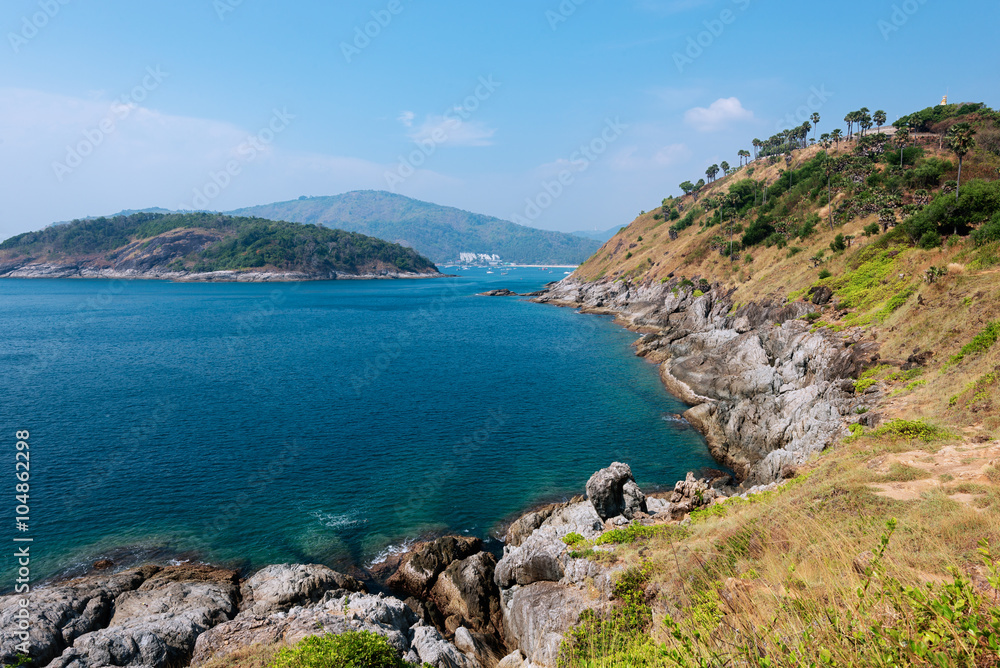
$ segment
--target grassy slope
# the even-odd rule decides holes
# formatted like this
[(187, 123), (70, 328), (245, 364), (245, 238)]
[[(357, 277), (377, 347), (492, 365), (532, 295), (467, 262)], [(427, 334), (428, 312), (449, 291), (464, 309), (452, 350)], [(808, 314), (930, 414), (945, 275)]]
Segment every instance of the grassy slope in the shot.
[(567, 234), (530, 228), (495, 218), (432, 204), (385, 192), (359, 191), (333, 197), (316, 197), (236, 210), (233, 214), (324, 225), (359, 232), (409, 246), (438, 262), (457, 261), (460, 252), (499, 254), (506, 261), (536, 264), (578, 264), (590, 256), (599, 245), (597, 241)]
[[(661, 282), (671, 274), (735, 287), (734, 301), (798, 298), (813, 284), (828, 284), (851, 309), (824, 308), (818, 326), (862, 326), (882, 344), (882, 359), (904, 360), (917, 349), (935, 353), (926, 368), (906, 374), (893, 365), (870, 370), (868, 381), (887, 395), (880, 409), (888, 420), (923, 420), (933, 427), (914, 439), (911, 433), (860, 433), (814, 460), (791, 485), (756, 502), (717, 506), (685, 529), (674, 529), (601, 556), (626, 567), (636, 585), (623, 589), (619, 618), (581, 632), (573, 665), (891, 665), (879, 638), (893, 628), (915, 644), (911, 652), (899, 650), (896, 665), (930, 665), (919, 644), (930, 642), (929, 654), (947, 648), (940, 665), (998, 665), (995, 651), (956, 631), (956, 623), (940, 616), (974, 595), (965, 589), (935, 611), (901, 592), (904, 585), (952, 582), (948, 569), (954, 567), (973, 577), (973, 588), (1000, 612), (976, 547), (985, 538), (1000, 552), (1000, 349), (989, 335), (975, 338), (1000, 318), (1000, 274), (996, 243), (977, 249), (968, 238), (956, 238), (941, 248), (920, 251), (896, 233), (866, 239), (861, 229), (878, 218), (874, 214), (828, 229), (828, 208), (810, 200), (791, 212), (800, 219), (817, 212), (824, 223), (809, 238), (791, 243), (804, 249), (791, 257), (787, 248), (754, 246), (735, 263), (708, 248), (708, 239), (721, 230), (693, 225), (671, 242), (667, 232), (672, 223), (653, 219), (660, 208), (633, 221), (575, 273), (583, 279)], [(962, 178), (996, 178), (1000, 158), (982, 150), (967, 156)], [(880, 565), (866, 575), (863, 554), (877, 549), (892, 518), (899, 520)], [(745, 169), (711, 185), (697, 199), (720, 194), (749, 171)], [(752, 178), (776, 181), (785, 162), (767, 167), (755, 163)], [(834, 255), (828, 246), (837, 233), (856, 236), (852, 249)], [(946, 275), (929, 284), (922, 277), (929, 266), (948, 267)], [(804, 164), (821, 149), (814, 147), (795, 152), (793, 167)], [(817, 269), (809, 259), (823, 250), (826, 259)], [(937, 150), (935, 141), (926, 154), (954, 158)], [(695, 206), (692, 196), (684, 198), (685, 213)], [(932, 624), (943, 639), (934, 647)], [(965, 347), (973, 349), (959, 361), (952, 361)], [(955, 619), (969, 619), (968, 605)], [(820, 282), (820, 268), (833, 275)], [(988, 618), (975, 623), (989, 629)]]

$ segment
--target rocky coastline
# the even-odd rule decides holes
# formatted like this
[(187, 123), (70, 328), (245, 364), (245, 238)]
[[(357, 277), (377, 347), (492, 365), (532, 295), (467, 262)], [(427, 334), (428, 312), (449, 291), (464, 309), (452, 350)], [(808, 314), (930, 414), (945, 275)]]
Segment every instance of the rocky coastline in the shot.
[[(447, 536), (419, 544), (388, 566), (372, 585), (318, 564), (282, 564), (268, 566), (245, 578), (234, 570), (201, 564), (148, 565), (118, 570), (109, 562), (95, 564), (96, 573), (41, 586), (28, 593), (0, 597), (0, 663), (15, 664), (20, 654), (30, 656), (33, 666), (55, 668), (198, 666), (256, 646), (294, 643), (310, 635), (366, 630), (385, 637), (406, 662), (445, 668), (556, 668), (563, 635), (578, 622), (583, 610), (603, 611), (612, 606), (616, 567), (575, 553), (567, 538), (572, 533), (592, 542), (608, 531), (636, 522), (646, 525), (677, 523), (692, 510), (725, 500), (724, 481), (694, 480), (692, 475), (665, 498), (647, 497), (638, 487), (627, 464), (615, 463), (590, 477), (585, 495), (530, 511), (508, 526), (502, 557), (497, 559), (478, 538)], [(29, 621), (21, 625), (21, 598), (29, 598)]]
[(747, 304), (733, 303), (731, 290), (679, 278), (656, 284), (634, 284), (629, 281), (582, 283), (572, 276), (552, 287), (535, 301), (616, 317), (619, 323), (644, 335), (636, 345), (637, 354), (659, 364), (661, 379), (672, 394), (692, 407), (683, 416), (704, 435), (714, 459), (733, 470), (744, 485), (768, 484), (786, 477), (791, 471), (847, 433), (850, 424), (859, 422), (872, 427), (879, 421), (877, 394), (855, 395), (855, 378), (879, 361), (879, 345), (875, 333), (856, 327), (839, 332), (812, 326), (810, 315), (835, 308), (828, 294), (814, 294), (811, 301), (764, 300)]

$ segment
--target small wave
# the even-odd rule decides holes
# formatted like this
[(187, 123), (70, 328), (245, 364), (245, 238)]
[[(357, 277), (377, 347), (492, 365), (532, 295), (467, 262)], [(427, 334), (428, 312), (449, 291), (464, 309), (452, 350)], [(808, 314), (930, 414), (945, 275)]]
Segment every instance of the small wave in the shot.
[(338, 514), (319, 511), (315, 511), (310, 514), (321, 522), (325, 527), (333, 529), (344, 529), (364, 524), (368, 521), (364, 519), (353, 512)]
[(386, 562), (389, 558), (408, 552), (418, 540), (414, 539), (407, 539), (401, 543), (389, 545), (378, 553), (375, 557), (365, 565), (369, 569)]
[(682, 415), (678, 414), (665, 414), (660, 417), (664, 421), (673, 424), (686, 426), (690, 424)]

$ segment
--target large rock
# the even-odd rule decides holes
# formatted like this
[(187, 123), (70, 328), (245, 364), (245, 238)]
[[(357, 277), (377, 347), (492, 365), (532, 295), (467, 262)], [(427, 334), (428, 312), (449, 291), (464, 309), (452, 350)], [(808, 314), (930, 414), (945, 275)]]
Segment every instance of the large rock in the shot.
[(585, 591), (574, 586), (562, 585), (552, 582), (538, 582), (513, 589), (505, 597), (504, 616), (509, 636), (515, 639), (517, 647), (535, 667), (556, 668), (559, 651), (564, 634), (578, 622), (582, 612), (589, 608), (600, 608), (601, 602), (590, 599)]
[(239, 595), (237, 572), (202, 566), (178, 566), (163, 569), (147, 579), (136, 589), (124, 592), (115, 599), (113, 616), (108, 626), (85, 634), (76, 639), (72, 646), (50, 664), (51, 668), (85, 668), (101, 666), (151, 666), (158, 668), (184, 664), (190, 659), (198, 636), (214, 626), (230, 619), (236, 614)]
[(241, 587), (243, 599), (241, 610), (261, 614), (287, 610), (298, 605), (305, 605), (318, 602), (327, 591), (341, 589), (352, 592), (364, 592), (364, 586), (353, 577), (339, 573), (321, 565), (297, 565), (279, 564), (265, 567), (248, 579)]
[(572, 561), (567, 552), (567, 546), (562, 539), (571, 533), (577, 533), (588, 539), (596, 538), (603, 529), (603, 523), (590, 501), (585, 501), (562, 506), (556, 509), (526, 538), (517, 546), (505, 545), (504, 556), (496, 566), (495, 581), (500, 588), (507, 588), (516, 585), (524, 585), (540, 581), (558, 581), (566, 577), (566, 566)]
[(588, 481), (586, 487), (587, 495), (599, 516), (605, 520), (621, 515), (631, 520), (637, 512), (646, 512), (645, 496), (639, 489), (635, 481), (630, 468), (627, 464), (616, 462), (609, 467), (596, 472)]
[(434, 541), (421, 544), (404, 557), (397, 571), (386, 582), (390, 588), (420, 598), (427, 597), (437, 577), (452, 562), (464, 559), (482, 550), (482, 542), (479, 538), (467, 537), (445, 536)]
[(474, 632), (492, 635), (500, 639), (502, 628), (502, 622), (500, 612), (500, 593), (494, 581), (496, 561), (492, 553), (480, 552), (461, 561), (452, 562), (439, 576), (431, 591), (431, 597), (444, 617), (454, 619), (451, 625), (466, 627)]
[(21, 636), (16, 615), (21, 608), (19, 602), (23, 595), (0, 596), (0, 664), (15, 664), (19, 644), (26, 642), (29, 655), (39, 664), (44, 665), (60, 654), (81, 636), (104, 627), (110, 622), (115, 599), (126, 592), (137, 589), (147, 579), (159, 571), (159, 567), (147, 566), (118, 573), (87, 577), (32, 591), (30, 598), (31, 625), (26, 638)]

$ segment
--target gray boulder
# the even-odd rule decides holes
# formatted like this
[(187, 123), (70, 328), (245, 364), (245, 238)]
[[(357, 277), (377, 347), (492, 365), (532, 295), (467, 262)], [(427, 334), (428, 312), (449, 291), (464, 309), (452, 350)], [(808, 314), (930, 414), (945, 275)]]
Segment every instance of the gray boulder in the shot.
[(596, 472), (586, 484), (587, 495), (601, 519), (606, 520), (621, 515), (631, 520), (637, 512), (646, 512), (646, 497), (639, 489), (635, 481), (630, 468), (627, 464), (616, 462), (609, 467)]
[(354, 578), (337, 572), (321, 565), (297, 565), (279, 564), (265, 567), (256, 573), (243, 584), (241, 590), (243, 598), (241, 609), (258, 614), (268, 614), (272, 612), (285, 611), (297, 605), (305, 605), (318, 602), (327, 591), (341, 589), (352, 592), (364, 592), (364, 586)]
[(600, 609), (602, 603), (591, 599), (583, 589), (551, 582), (538, 582), (511, 590), (506, 598), (504, 615), (510, 636), (516, 640), (517, 647), (533, 665), (548, 668), (555, 668), (564, 634), (578, 622), (582, 612), (589, 608)]
[(434, 541), (421, 544), (403, 558), (397, 571), (387, 581), (387, 585), (394, 590), (404, 592), (409, 595), (422, 598), (428, 595), (437, 577), (452, 562), (464, 559), (482, 550), (482, 542), (479, 538), (467, 537), (445, 536)]

